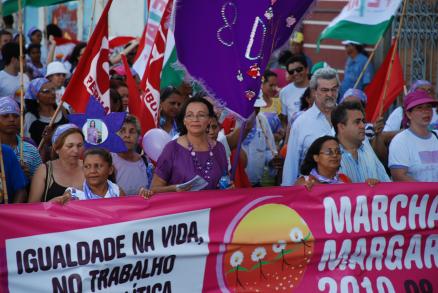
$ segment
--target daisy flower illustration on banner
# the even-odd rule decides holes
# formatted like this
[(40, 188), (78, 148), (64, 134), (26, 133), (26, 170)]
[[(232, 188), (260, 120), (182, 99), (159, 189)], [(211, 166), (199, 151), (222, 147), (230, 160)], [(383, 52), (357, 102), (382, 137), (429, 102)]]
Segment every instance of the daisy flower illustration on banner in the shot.
[(248, 271), (247, 269), (241, 266), (242, 263), (244, 258), (244, 254), (239, 250), (233, 253), (230, 258), (230, 265), (234, 268), (227, 272), (228, 273), (236, 272), (236, 286), (238, 285), (242, 287), (244, 287), (242, 283), (240, 281), (238, 272), (241, 271)]
[(303, 244), (304, 252), (304, 256), (306, 253), (306, 247), (312, 247), (305, 242), (308, 241), (310, 239), (311, 235), (310, 230), (309, 232), (304, 238), (302, 231), (298, 228), (296, 227), (292, 229), (289, 235), (290, 235), (290, 240), (291, 238), (292, 242), (298, 243), (302, 243)]
[(289, 266), (291, 265), (286, 261), (285, 256), (285, 255), (290, 254), (296, 250), (297, 249), (290, 249), (286, 250), (287, 244), (285, 240), (279, 240), (278, 242), (273, 244), (272, 246), (272, 250), (278, 255), (275, 258), (276, 261), (280, 259), (282, 259), (282, 270), (284, 270), (284, 266), (285, 264)]
[(256, 248), (255, 248), (251, 255), (251, 259), (253, 262), (257, 262), (257, 264), (252, 267), (251, 270), (255, 270), (255, 269), (259, 268), (260, 274), (260, 278), (262, 278), (267, 279), (263, 272), (262, 267), (264, 265), (266, 265), (270, 263), (267, 261), (263, 261), (267, 253), (265, 248), (263, 247), (258, 247)]

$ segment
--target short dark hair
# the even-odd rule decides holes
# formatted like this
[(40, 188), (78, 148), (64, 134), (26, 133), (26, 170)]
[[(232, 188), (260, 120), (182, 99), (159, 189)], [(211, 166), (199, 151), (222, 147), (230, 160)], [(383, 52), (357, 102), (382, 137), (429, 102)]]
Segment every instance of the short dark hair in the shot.
[(14, 19), (13, 15), (6, 15), (8, 16), (3, 16), (3, 20), (5, 24), (5, 25), (9, 25), (9, 26), (13, 25), (14, 21)]
[(20, 53), (20, 49), (19, 44), (12, 42), (6, 44), (2, 47), (1, 51), (3, 59), (5, 65), (9, 65), (11, 62), (12, 58), (14, 58), (19, 59)]
[[(95, 147), (87, 149), (84, 153), (83, 158), (84, 162), (86, 158), (86, 157), (90, 155), (97, 155), (101, 157), (105, 162), (107, 162), (110, 167), (113, 166), (113, 161), (110, 152), (102, 148)], [(109, 175), (108, 179), (114, 183), (115, 183), (115, 172), (111, 172), (113, 173)]]
[(185, 101), (177, 118), (178, 129), (180, 133), (180, 136), (187, 134), (187, 129), (184, 124), (184, 120), (187, 108), (191, 103), (201, 103), (205, 104), (208, 110), (208, 116), (210, 117), (214, 117), (215, 115), (214, 109), (212, 104), (206, 99), (204, 97), (209, 95), (203, 92), (201, 92), (190, 98)]
[(7, 30), (2, 29), (1, 31), (0, 29), (0, 37), (4, 35), (10, 35), (12, 37), (13, 36), (12, 33)]
[(274, 76), (275, 77), (279, 76), (274, 72), (268, 69), (266, 69), (263, 75), (263, 83), (267, 82), (269, 78), (270, 77)]
[(28, 54), (29, 55), (31, 50), (36, 49), (40, 50), (41, 52), (41, 46), (40, 44), (36, 44), (30, 43), (32, 44), (29, 44), (26, 50), (26, 54)]
[(180, 92), (174, 86), (170, 85), (162, 89), (160, 93), (160, 103), (162, 103), (169, 98), (172, 94), (176, 94), (177, 95), (182, 96)]
[(326, 135), (318, 138), (314, 141), (308, 149), (306, 153), (305, 157), (300, 167), (300, 173), (303, 175), (309, 175), (312, 169), (317, 168), (317, 164), (313, 157), (314, 155), (318, 155), (320, 153), (322, 146), (326, 141), (330, 141), (331, 140), (336, 141), (339, 145), (339, 140), (335, 137)]
[(300, 98), (300, 111), (303, 111), (311, 107), (312, 105), (309, 104), (306, 99), (311, 95), (311, 92), (309, 87), (308, 86)]
[(361, 111), (365, 115), (364, 110), (362, 106), (359, 102), (349, 101), (347, 101), (340, 104), (332, 111), (331, 116), (331, 121), (336, 133), (337, 136), (338, 132), (338, 127), (337, 127), (339, 123), (346, 124), (348, 119), (347, 116), (347, 112), (348, 110), (353, 111), (351, 110)]
[(98, 155), (106, 162), (111, 166), (113, 165), (112, 157), (110, 153), (106, 150), (102, 148), (100, 148), (94, 147), (96, 148), (91, 148), (87, 149), (84, 153), (83, 157), (84, 161), (86, 157), (90, 155)]
[(141, 127), (140, 123), (138, 119), (135, 115), (129, 114), (127, 114), (124, 119), (123, 124), (130, 124), (134, 125), (138, 135), (141, 135)]
[(63, 35), (63, 33), (61, 29), (58, 25), (54, 24), (48, 24), (46, 27), (47, 39), (51, 35), (55, 37), (61, 38)]
[(307, 61), (304, 55), (300, 54), (296, 54), (294, 55), (286, 61), (286, 70), (287, 70), (289, 65), (296, 62), (301, 63), (306, 69), (308, 66)]
[(122, 105), (122, 99), (121, 95), (115, 90), (116, 89), (110, 88), (110, 98), (111, 102), (115, 104), (116, 103), (120, 103), (120, 108), (118, 109), (111, 109), (113, 113), (114, 112), (123, 112)]
[(282, 52), (279, 54), (278, 60), (278, 63), (282, 66), (287, 67), (286, 62), (294, 55), (288, 50), (286, 50)]

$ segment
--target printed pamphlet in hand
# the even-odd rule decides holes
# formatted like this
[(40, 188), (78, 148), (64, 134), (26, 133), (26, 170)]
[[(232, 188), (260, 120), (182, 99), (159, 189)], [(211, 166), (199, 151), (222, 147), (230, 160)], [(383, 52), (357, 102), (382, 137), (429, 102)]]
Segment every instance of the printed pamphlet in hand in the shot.
[(208, 184), (208, 182), (200, 176), (198, 175), (197, 174), (194, 178), (184, 183), (177, 185), (177, 189), (183, 189), (189, 186), (191, 186), (190, 191), (197, 191), (201, 190), (207, 186)]

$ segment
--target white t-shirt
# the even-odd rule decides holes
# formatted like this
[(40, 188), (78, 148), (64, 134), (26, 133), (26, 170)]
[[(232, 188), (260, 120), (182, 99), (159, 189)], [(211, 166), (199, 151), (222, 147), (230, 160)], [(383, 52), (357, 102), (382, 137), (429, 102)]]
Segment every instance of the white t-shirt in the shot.
[[(399, 131), (401, 128), (401, 124), (403, 117), (403, 108), (400, 106), (395, 109), (391, 113), (385, 123), (384, 130), (382, 130), (386, 132), (391, 131)], [(434, 124), (438, 123), (438, 119), (437, 108), (433, 108), (433, 116), (430, 124)]]
[(383, 131), (387, 132), (390, 131), (399, 131), (401, 127), (401, 124), (403, 116), (403, 110), (401, 106), (398, 107), (392, 111), (385, 123), (385, 125)]
[[(19, 103), (20, 103), (20, 91), (19, 93), (20, 85), (20, 73), (16, 76), (12, 75), (8, 73), (4, 70), (0, 71), (0, 97), (9, 96), (14, 97), (15, 100)], [(29, 79), (26, 74), (23, 75), (24, 87), (24, 91), (26, 91), (29, 81)]]
[(438, 139), (434, 134), (430, 134), (430, 138), (422, 138), (413, 133), (410, 129), (406, 129), (395, 136), (391, 142), (389, 148), (389, 153), (388, 166), (395, 169), (399, 168), (408, 169), (408, 175), (418, 181), (429, 182), (438, 182)]
[(226, 153), (228, 165), (228, 170), (231, 170), (232, 164), (231, 166), (232, 162), (230, 160), (231, 154), (231, 150), (228, 143), (227, 138), (223, 130), (219, 130), (221, 131), (218, 134), (217, 141), (223, 144)]
[(281, 90), (279, 94), (282, 107), (282, 113), (283, 115), (287, 115), (288, 119), (289, 123), (290, 122), (294, 114), (300, 110), (300, 103), (301, 105), (300, 99), (307, 87), (299, 88), (294, 85), (294, 83), (290, 83), (285, 87)]

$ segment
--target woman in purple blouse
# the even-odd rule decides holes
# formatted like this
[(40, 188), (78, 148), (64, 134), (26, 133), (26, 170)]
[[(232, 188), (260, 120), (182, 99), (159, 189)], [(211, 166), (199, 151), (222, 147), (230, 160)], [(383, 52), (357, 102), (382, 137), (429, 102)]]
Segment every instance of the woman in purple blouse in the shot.
[(211, 118), (215, 115), (212, 104), (206, 100), (202, 94), (199, 94), (194, 97), (186, 101), (182, 108), (178, 119), (180, 130), (180, 134), (179, 138), (168, 143), (164, 148), (161, 155), (158, 159), (157, 164), (153, 178), (151, 188), (155, 193), (164, 192), (185, 191), (190, 190), (192, 186), (179, 187), (178, 185), (189, 181), (198, 175), (204, 179), (209, 184), (203, 189), (214, 189), (218, 188), (218, 184), (221, 177), (227, 173), (227, 161), (224, 146), (219, 142), (208, 139), (208, 129)]

